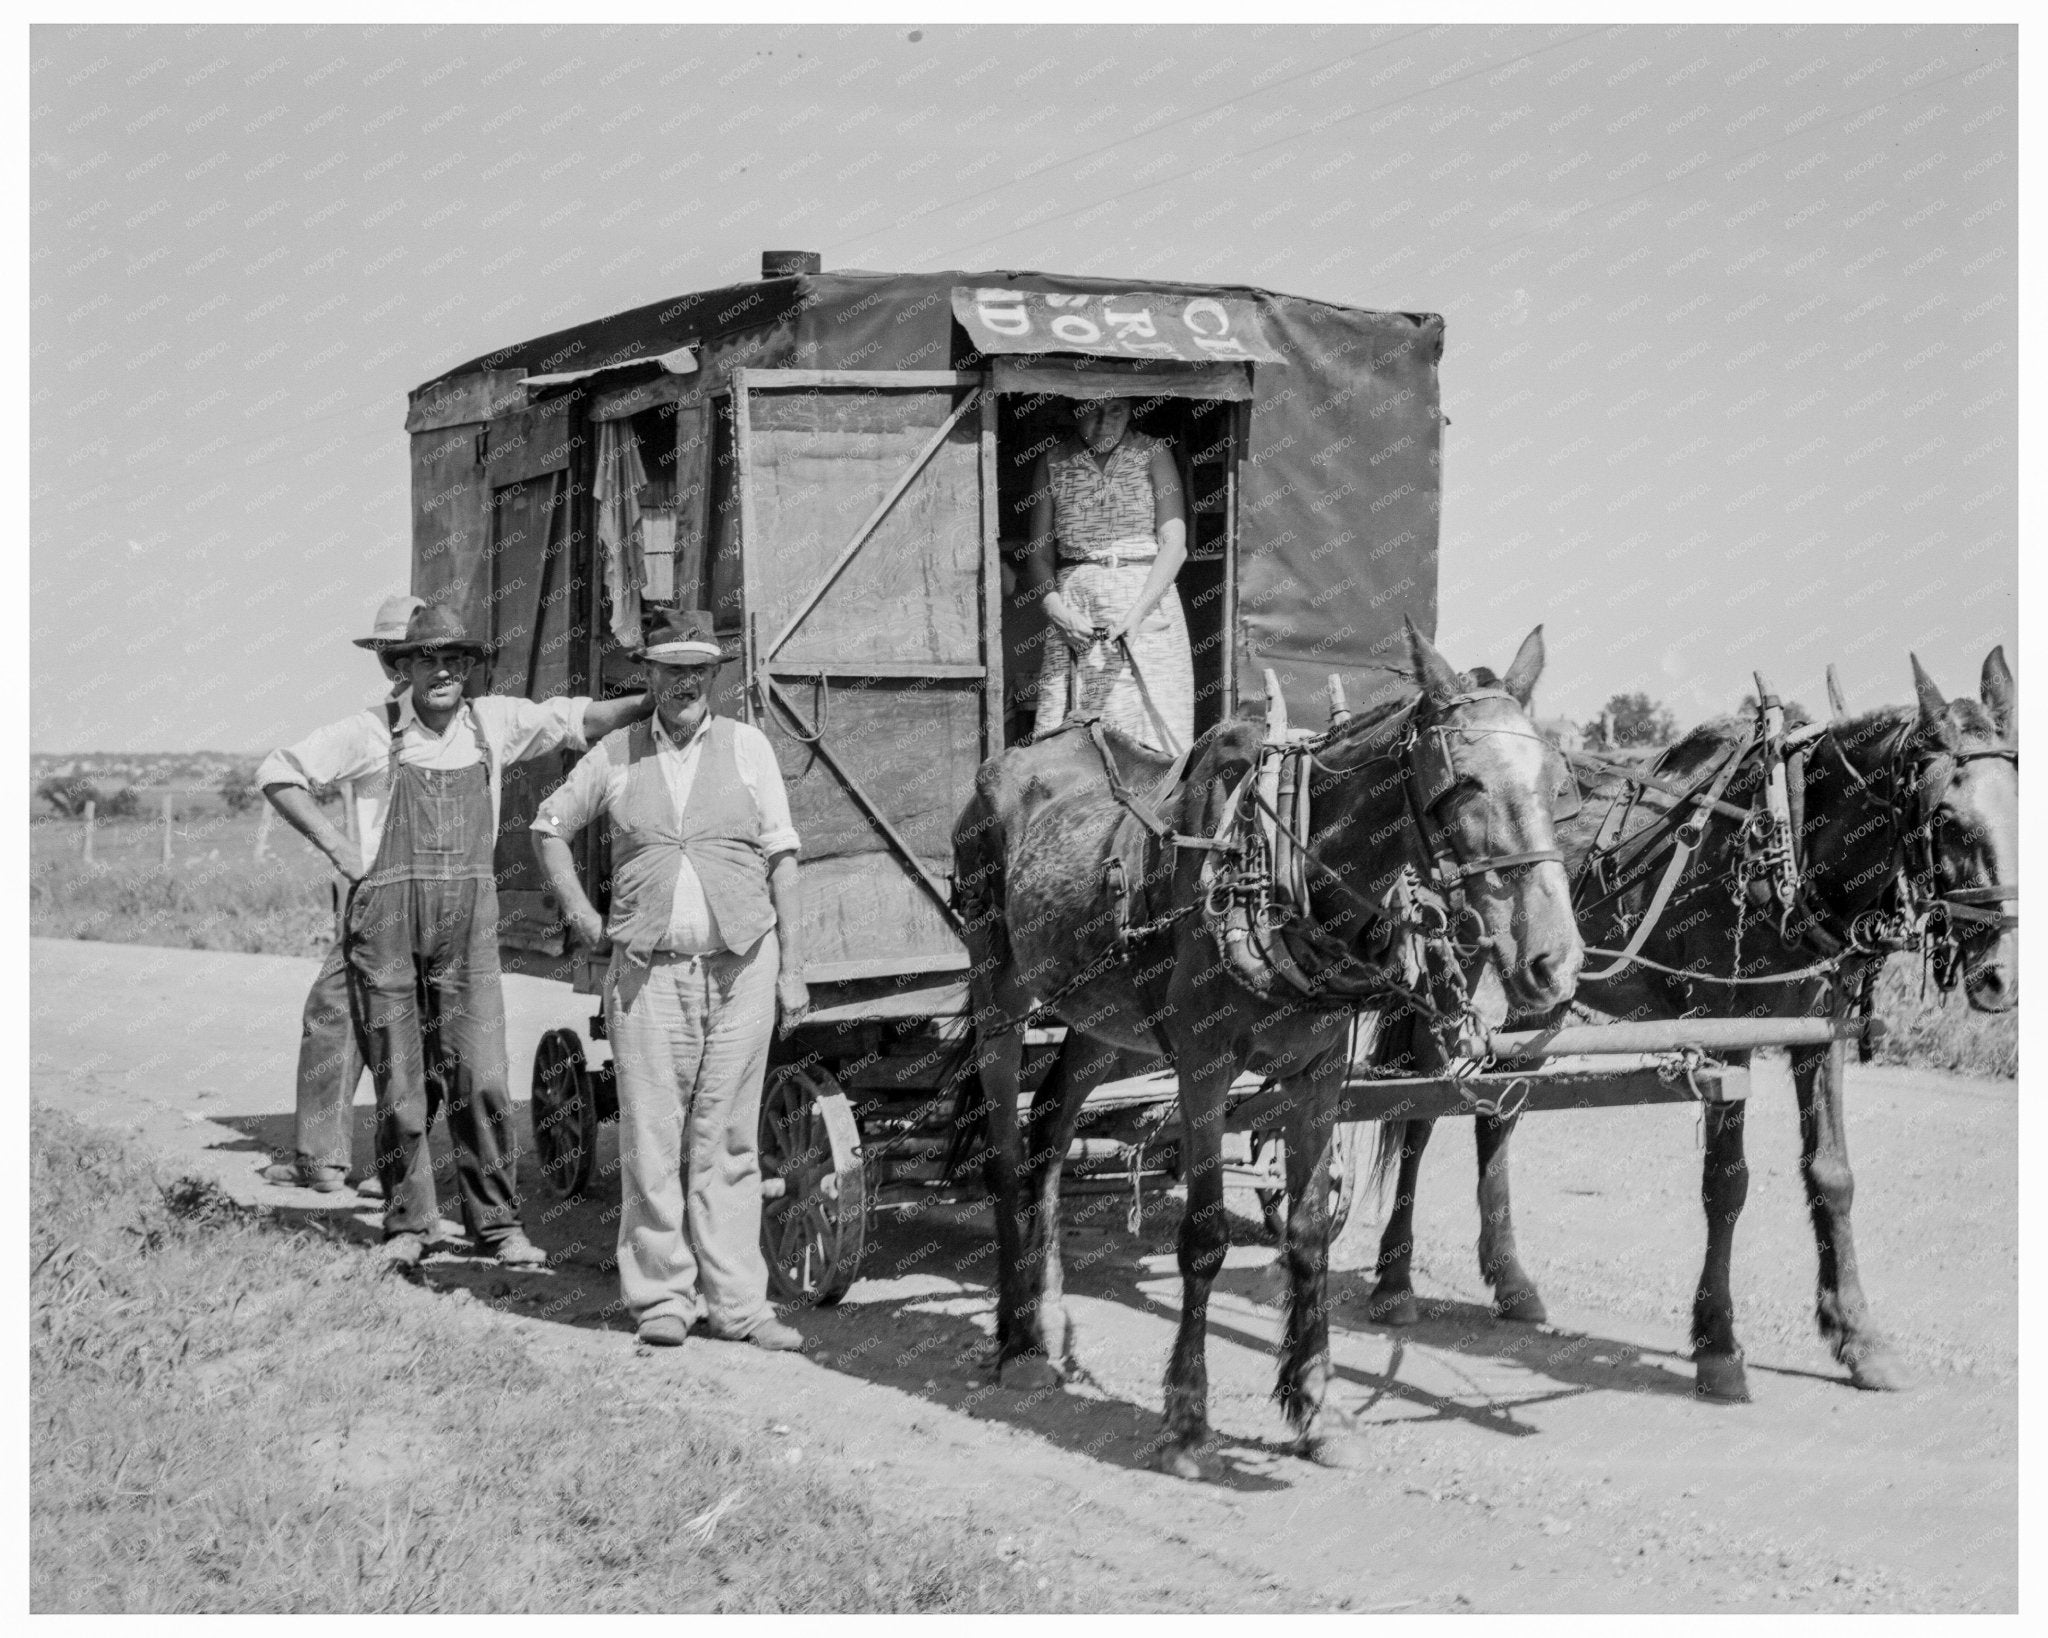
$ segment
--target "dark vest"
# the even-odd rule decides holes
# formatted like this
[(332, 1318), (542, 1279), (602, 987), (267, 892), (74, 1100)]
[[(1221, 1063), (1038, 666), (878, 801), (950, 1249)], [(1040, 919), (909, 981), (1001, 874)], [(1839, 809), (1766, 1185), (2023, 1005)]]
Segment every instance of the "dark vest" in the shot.
[(759, 847), (759, 816), (736, 765), (734, 722), (713, 717), (684, 812), (678, 816), (660, 767), (652, 720), (642, 720), (607, 737), (603, 743), (613, 764), (626, 764), (624, 791), (609, 813), (613, 876), (609, 936), (634, 959), (646, 962), (668, 930), (680, 862), (686, 856), (698, 877), (728, 950), (742, 954), (775, 924), (765, 859)]

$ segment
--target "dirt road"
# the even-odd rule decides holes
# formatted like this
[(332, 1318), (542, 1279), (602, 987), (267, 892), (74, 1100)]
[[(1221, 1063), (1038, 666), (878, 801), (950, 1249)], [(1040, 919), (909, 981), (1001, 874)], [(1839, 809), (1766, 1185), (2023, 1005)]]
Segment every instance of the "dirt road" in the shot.
[[(992, 1327), (987, 1208), (959, 1204), (883, 1219), (861, 1282), (838, 1310), (795, 1316), (811, 1343), (803, 1359), (707, 1345), (650, 1356), (615, 1312), (608, 1264), (615, 1190), (546, 1216), (528, 1179), (529, 1223), (557, 1266), (515, 1277), (448, 1253), (428, 1261), (429, 1284), (471, 1289), (533, 1348), (584, 1363), (596, 1392), (717, 1380), (765, 1438), (864, 1476), (887, 1506), (918, 1517), (972, 1510), (1005, 1534), (1024, 1571), (1066, 1577), (1116, 1607), (1564, 1610), (2012, 1610), (2017, 1608), (2017, 1102), (2014, 1084), (1852, 1066), (1849, 1104), (1859, 1243), (1871, 1302), (1919, 1377), (1907, 1394), (1859, 1394), (1828, 1357), (1810, 1322), (1814, 1253), (1799, 1187), (1790, 1085), (1781, 1064), (1761, 1066), (1749, 1124), (1753, 1188), (1737, 1242), (1736, 1291), (1755, 1404), (1712, 1408), (1693, 1399), (1684, 1325), (1701, 1242), (1695, 1117), (1670, 1108), (1531, 1117), (1516, 1140), (1515, 1200), (1523, 1256), (1547, 1296), (1553, 1323), (1536, 1330), (1493, 1322), (1475, 1269), (1471, 1145), (1460, 1122), (1440, 1125), (1418, 1207), (1417, 1284), (1433, 1317), (1403, 1333), (1366, 1323), (1361, 1273), (1335, 1280), (1336, 1393), (1370, 1425), (1371, 1466), (1334, 1474), (1292, 1459), (1269, 1395), (1279, 1287), (1268, 1243), (1236, 1247), (1210, 1315), (1214, 1480), (1187, 1485), (1143, 1466), (1179, 1294), (1171, 1250), (1178, 1202), (1151, 1198), (1138, 1236), (1125, 1231), (1125, 1199), (1109, 1199), (1068, 1238), (1069, 1295), (1090, 1379), (1063, 1392), (1031, 1397), (993, 1387), (979, 1360)], [(288, 1150), (296, 1021), (309, 961), (39, 940), (32, 945), (32, 1097), (137, 1135), (177, 1170), (201, 1172), (285, 1214), (325, 1215), (373, 1234), (371, 1214), (254, 1177), (270, 1150)], [(506, 983), (516, 1091), (543, 1029), (584, 1023), (590, 1004), (558, 987), (516, 978)], [(1343, 1249), (1361, 1253), (1375, 1234), (1368, 1203)], [(358, 1157), (369, 1154), (367, 1086), (358, 1110)]]

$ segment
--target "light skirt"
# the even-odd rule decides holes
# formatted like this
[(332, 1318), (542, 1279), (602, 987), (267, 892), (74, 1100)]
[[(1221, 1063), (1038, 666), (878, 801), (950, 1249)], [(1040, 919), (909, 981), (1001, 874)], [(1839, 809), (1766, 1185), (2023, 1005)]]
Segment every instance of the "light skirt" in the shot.
[[(1193, 730), (1193, 684), (1190, 646), (1178, 589), (1171, 586), (1128, 641), (1137, 666), (1136, 675), (1123, 653), (1097, 643), (1076, 659), (1056, 628), (1048, 626), (1039, 682), (1035, 733), (1043, 736), (1071, 716), (1096, 716), (1133, 739), (1175, 756), (1191, 742)], [(1138, 600), (1152, 567), (1148, 564), (1117, 565), (1078, 563), (1061, 567), (1056, 581), (1063, 600), (1082, 618), (1099, 627), (1112, 626)]]

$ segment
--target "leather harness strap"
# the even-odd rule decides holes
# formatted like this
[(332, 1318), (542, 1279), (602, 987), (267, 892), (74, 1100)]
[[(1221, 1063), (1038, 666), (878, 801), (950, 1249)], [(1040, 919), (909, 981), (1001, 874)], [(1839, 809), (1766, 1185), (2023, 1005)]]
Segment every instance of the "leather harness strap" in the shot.
[(1628, 943), (1608, 967), (1580, 975), (1580, 983), (1605, 981), (1633, 964), (1659, 922), (1705, 831), (1708, 816), (1723, 806), (1719, 800), (1752, 742), (1746, 740), (1734, 746), (1726, 753), (1697, 811), (1674, 828), (1671, 857), (1647, 907)]

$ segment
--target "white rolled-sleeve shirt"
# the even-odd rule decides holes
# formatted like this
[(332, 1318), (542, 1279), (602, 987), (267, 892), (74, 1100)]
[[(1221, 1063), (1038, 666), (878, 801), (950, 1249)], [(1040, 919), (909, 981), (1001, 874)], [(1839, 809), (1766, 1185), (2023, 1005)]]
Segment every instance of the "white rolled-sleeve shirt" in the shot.
[[(760, 828), (758, 844), (764, 859), (799, 851), (800, 837), (792, 823), (786, 790), (772, 745), (758, 728), (734, 721), (733, 750), (740, 781), (754, 805)], [(603, 741), (575, 767), (568, 780), (544, 801), (530, 828), (566, 840), (623, 799), (630, 766), (624, 759), (614, 759)], [(718, 922), (688, 856), (680, 861), (667, 932), (656, 948), (680, 955), (704, 955), (725, 949)], [(651, 722), (657, 761), (678, 817), (684, 813), (697, 776), (713, 717), (708, 711), (686, 744), (677, 743), (657, 714)]]
[[(480, 756), (473, 721), (492, 750), (491, 796), (494, 831), (500, 816), (502, 770), (506, 765), (557, 750), (584, 751), (584, 717), (589, 698), (558, 698), (540, 702), (491, 694), (464, 701), (442, 734), (434, 734), (419, 717), (409, 692), (398, 701), (399, 762), (404, 765), (451, 771), (477, 764)], [(257, 768), (257, 785), (341, 785), (355, 812), (365, 872), (374, 866), (390, 804), (389, 769), (393, 736), (383, 703), (315, 731), (292, 746), (273, 751)]]

